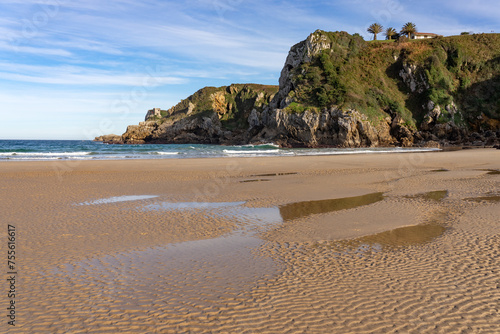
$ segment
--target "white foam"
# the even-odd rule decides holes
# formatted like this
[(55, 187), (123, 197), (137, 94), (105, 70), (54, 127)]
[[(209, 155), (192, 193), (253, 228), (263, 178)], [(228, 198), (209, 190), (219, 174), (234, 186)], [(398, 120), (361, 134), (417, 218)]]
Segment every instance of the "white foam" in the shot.
[(277, 149), (275, 150), (257, 150), (253, 151), (247, 150), (228, 150), (224, 149), (223, 152), (229, 154), (253, 154), (251, 155), (260, 154), (267, 154), (278, 153), (281, 151)]
[(91, 157), (72, 157), (71, 160), (92, 160), (95, 158)]
[(158, 151), (157, 153), (156, 151), (156, 154), (163, 155), (176, 155), (180, 153), (178, 152), (162, 152)]
[(238, 146), (235, 147), (273, 147), (280, 148), (280, 146), (276, 144), (272, 143), (265, 143), (261, 144), (250, 144)]

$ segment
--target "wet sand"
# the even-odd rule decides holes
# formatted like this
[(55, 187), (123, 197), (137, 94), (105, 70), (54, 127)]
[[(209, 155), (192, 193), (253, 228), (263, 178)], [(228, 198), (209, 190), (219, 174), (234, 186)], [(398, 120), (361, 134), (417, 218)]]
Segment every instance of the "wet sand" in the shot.
[[(4, 319), (0, 328), (16, 333), (402, 333), (495, 333), (500, 326), (499, 301), (500, 233), (500, 151), (491, 148), (448, 152), (306, 157), (142, 160), (124, 161), (0, 162), (0, 211), (5, 230), (10, 223), (17, 230), (18, 270), (16, 327), (9, 327)], [(0, 241), (6, 251), (7, 235), (2, 232)]]

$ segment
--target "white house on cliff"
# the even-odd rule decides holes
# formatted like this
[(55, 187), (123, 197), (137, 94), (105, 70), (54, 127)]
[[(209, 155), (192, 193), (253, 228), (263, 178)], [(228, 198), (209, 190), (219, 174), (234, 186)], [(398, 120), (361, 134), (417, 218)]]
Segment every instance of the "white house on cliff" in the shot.
[(442, 35), (440, 35), (432, 33), (426, 33), (416, 32), (412, 34), (411, 35), (411, 39), (427, 39), (431, 38), (442, 37)]

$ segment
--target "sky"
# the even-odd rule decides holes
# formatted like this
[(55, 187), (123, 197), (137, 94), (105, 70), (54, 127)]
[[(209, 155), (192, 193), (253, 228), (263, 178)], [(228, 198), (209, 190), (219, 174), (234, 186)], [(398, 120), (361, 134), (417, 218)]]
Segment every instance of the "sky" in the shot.
[(366, 30), (374, 21), (399, 31), (406, 21), (415, 23), (418, 31), (449, 35), (457, 35), (464, 31), (479, 33), (500, 32), (500, 5), (497, 0), (333, 0), (328, 1), (214, 0), (161, 1), (156, 0), (0, 0), (0, 139), (67, 139), (90, 140), (102, 134), (123, 134), (127, 126), (143, 121), (147, 110), (157, 106), (166, 110), (205, 86), (221, 86), (238, 83), (278, 84), (280, 72), (290, 48), (318, 29), (359, 33), (367, 40), (372, 38)]

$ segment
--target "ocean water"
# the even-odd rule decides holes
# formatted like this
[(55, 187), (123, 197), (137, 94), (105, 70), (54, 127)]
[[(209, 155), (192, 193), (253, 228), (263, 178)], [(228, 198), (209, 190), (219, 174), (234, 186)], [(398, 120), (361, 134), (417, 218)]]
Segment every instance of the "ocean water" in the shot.
[(339, 148), (281, 148), (274, 144), (229, 146), (194, 144), (156, 144), (134, 145), (115, 145), (83, 140), (0, 140), (0, 161), (39, 160), (112, 160), (135, 159), (169, 159), (192, 158), (233, 157), (299, 156), (316, 155), (365, 154), (405, 152), (421, 152), (438, 150), (427, 148), (355, 148), (351, 149)]

